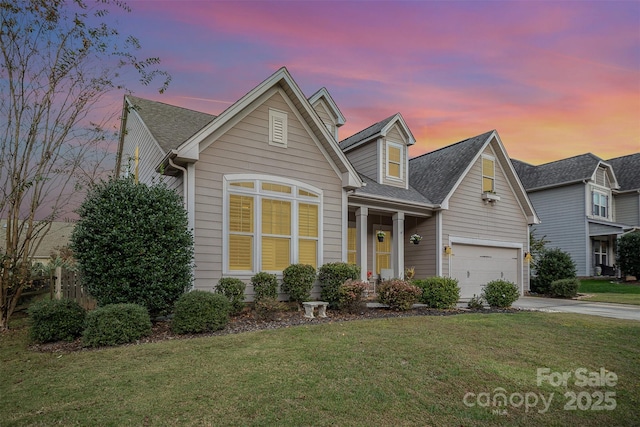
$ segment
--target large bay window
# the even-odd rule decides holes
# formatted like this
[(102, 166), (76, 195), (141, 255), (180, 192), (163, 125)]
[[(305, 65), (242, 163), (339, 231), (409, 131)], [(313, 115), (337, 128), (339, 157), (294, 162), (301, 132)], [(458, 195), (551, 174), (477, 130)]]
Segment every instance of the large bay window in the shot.
[(254, 273), (259, 271), (280, 272), (293, 263), (309, 264), (317, 268), (320, 256), (321, 212), (321, 191), (295, 181), (255, 175), (225, 177), (225, 211), (227, 215), (225, 239), (226, 244), (225, 271), (232, 273)]

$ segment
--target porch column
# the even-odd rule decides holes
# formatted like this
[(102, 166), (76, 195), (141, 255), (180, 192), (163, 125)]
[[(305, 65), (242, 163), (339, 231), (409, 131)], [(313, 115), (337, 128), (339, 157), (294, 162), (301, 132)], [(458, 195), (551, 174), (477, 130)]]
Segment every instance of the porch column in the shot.
[(361, 207), (356, 210), (356, 262), (361, 268), (361, 280), (367, 281), (367, 228), (368, 208), (364, 207)]
[(394, 277), (403, 278), (405, 269), (404, 264), (404, 227), (405, 217), (404, 212), (398, 212), (393, 215), (393, 239), (392, 243), (393, 265)]

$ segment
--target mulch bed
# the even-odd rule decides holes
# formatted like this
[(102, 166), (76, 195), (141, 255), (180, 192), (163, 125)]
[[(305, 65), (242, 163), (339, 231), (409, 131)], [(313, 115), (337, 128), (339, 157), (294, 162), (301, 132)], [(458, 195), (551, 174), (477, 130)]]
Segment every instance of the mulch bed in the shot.
[[(403, 312), (382, 308), (365, 308), (360, 312), (351, 314), (332, 310), (327, 311), (327, 318), (318, 318), (308, 319), (303, 316), (304, 311), (288, 311), (276, 313), (272, 320), (257, 319), (254, 312), (248, 309), (239, 315), (231, 317), (230, 321), (226, 327), (222, 330), (210, 333), (178, 335), (171, 332), (169, 321), (163, 320), (153, 322), (152, 334), (136, 342), (124, 345), (135, 345), (179, 339), (186, 339), (198, 337), (213, 336), (292, 327), (302, 325), (310, 325), (358, 320), (420, 316), (444, 316), (471, 313), (512, 313), (520, 311), (516, 309), (490, 309), (476, 310), (462, 309), (440, 310), (423, 307), (418, 307)], [(83, 347), (80, 338), (74, 341), (68, 342), (63, 341), (43, 344), (30, 344), (29, 349), (36, 352), (65, 353), (80, 351), (90, 351), (95, 349)]]

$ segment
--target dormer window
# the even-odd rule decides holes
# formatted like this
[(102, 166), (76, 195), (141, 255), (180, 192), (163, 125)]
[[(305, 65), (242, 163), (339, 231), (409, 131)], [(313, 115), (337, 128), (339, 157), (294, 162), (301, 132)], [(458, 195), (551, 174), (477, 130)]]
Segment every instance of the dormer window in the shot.
[(592, 194), (592, 215), (597, 217), (608, 218), (609, 206), (609, 196), (601, 192), (593, 191)]
[(482, 193), (495, 193), (495, 158), (488, 156), (482, 156)]
[(403, 146), (397, 143), (391, 142), (387, 142), (386, 149), (386, 177), (394, 179), (402, 179), (403, 162), (403, 158), (402, 153)]

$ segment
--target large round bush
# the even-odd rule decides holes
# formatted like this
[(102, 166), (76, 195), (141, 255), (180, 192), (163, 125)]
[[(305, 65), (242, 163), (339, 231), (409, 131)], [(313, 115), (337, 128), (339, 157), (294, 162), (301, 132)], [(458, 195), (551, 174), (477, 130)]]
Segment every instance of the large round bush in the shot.
[(551, 283), (557, 280), (576, 278), (576, 266), (569, 254), (557, 248), (553, 249), (543, 250), (534, 266), (537, 275), (531, 280), (531, 290), (538, 293), (545, 294), (549, 293), (550, 289)]
[(146, 307), (152, 316), (169, 313), (175, 302), (190, 286), (193, 251), (193, 239), (188, 227), (187, 216), (181, 198), (163, 183), (153, 185), (135, 184), (132, 179), (112, 179), (96, 185), (82, 204), (79, 210), (80, 219), (75, 228), (72, 237), (72, 246), (79, 265), (83, 285), (96, 300), (99, 306), (117, 303), (135, 303)]
[(214, 293), (201, 290), (195, 290), (184, 295), (176, 302), (174, 316), (171, 323), (172, 331), (179, 334), (209, 332), (223, 329), (227, 324), (229, 320), (230, 304), (228, 298), (222, 294)]
[(356, 280), (360, 278), (360, 266), (355, 265), (342, 262), (326, 263), (320, 267), (318, 273), (318, 279), (321, 289), (321, 300), (329, 302), (331, 307), (339, 306), (340, 292), (340, 286), (349, 280)]
[(618, 240), (617, 255), (617, 260), (623, 273), (627, 275), (635, 276), (638, 279), (640, 279), (640, 231), (636, 231), (624, 235)]
[(495, 280), (488, 283), (485, 287), (482, 296), (491, 307), (502, 308), (508, 308), (518, 299), (520, 295), (516, 284), (503, 280)]
[(411, 283), (422, 289), (422, 293), (419, 299), (421, 303), (426, 304), (429, 308), (446, 309), (454, 307), (460, 298), (460, 290), (457, 279), (445, 277), (433, 277), (425, 279), (415, 280)]
[(277, 275), (264, 272), (260, 272), (251, 277), (251, 282), (254, 292), (254, 300), (259, 301), (266, 299), (276, 300), (278, 296), (278, 284)]
[(152, 326), (148, 311), (145, 307), (135, 304), (110, 304), (88, 312), (86, 320), (86, 327), (83, 333), (83, 344), (90, 347), (118, 345), (136, 341), (150, 334)]
[(64, 340), (70, 341), (80, 336), (84, 328), (86, 312), (77, 302), (67, 299), (54, 300), (43, 300), (33, 303), (29, 308), (29, 315), (31, 322), (30, 337), (36, 342), (43, 343)]
[(316, 279), (316, 270), (312, 265), (298, 264), (292, 264), (286, 268), (283, 272), (282, 291), (288, 294), (290, 301), (301, 303), (301, 302), (306, 301), (310, 298), (310, 294)]

